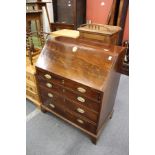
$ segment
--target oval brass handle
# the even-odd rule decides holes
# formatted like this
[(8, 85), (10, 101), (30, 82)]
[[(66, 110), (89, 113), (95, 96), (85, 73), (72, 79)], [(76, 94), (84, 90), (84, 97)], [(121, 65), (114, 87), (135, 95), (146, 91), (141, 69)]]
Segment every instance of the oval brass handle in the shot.
[(81, 97), (77, 97), (77, 100), (84, 103), (85, 101), (85, 99)]
[(77, 119), (77, 120), (80, 124), (84, 124), (84, 121), (80, 119)]
[(85, 93), (86, 91), (84, 88), (80, 87), (78, 87), (77, 90), (82, 93)]
[(46, 83), (46, 86), (50, 88), (52, 88), (52, 84), (50, 83)]
[(62, 80), (62, 84), (64, 84), (64, 80)]
[(112, 56), (109, 56), (108, 59), (110, 62), (112, 60)]
[(77, 52), (78, 48), (79, 47), (75, 46), (72, 48), (72, 52)]
[(82, 109), (81, 108), (77, 108), (77, 110), (78, 112), (83, 114), (84, 113), (86, 112)]
[(51, 79), (52, 78), (51, 75), (47, 74), (44, 75), (47, 79)]
[(49, 104), (51, 108), (55, 108), (55, 105), (53, 104)]
[(53, 96), (53, 94), (49, 93), (48, 92), (48, 97), (52, 98)]

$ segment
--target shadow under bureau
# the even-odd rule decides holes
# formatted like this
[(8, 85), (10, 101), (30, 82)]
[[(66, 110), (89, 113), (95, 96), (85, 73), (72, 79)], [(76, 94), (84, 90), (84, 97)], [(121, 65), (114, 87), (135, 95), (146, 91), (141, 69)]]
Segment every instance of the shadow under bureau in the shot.
[(120, 73), (118, 71), (119, 66), (122, 62), (124, 57), (125, 51), (124, 53), (125, 48), (86, 40), (76, 39), (64, 37), (56, 37), (47, 41), (40, 55), (36, 64), (36, 74), (37, 84), (39, 92), (41, 103), (41, 110), (44, 112), (48, 111), (67, 122), (80, 129), (91, 137), (93, 143), (97, 143), (96, 142), (107, 120), (112, 117), (113, 109), (114, 104), (118, 86), (120, 77)]

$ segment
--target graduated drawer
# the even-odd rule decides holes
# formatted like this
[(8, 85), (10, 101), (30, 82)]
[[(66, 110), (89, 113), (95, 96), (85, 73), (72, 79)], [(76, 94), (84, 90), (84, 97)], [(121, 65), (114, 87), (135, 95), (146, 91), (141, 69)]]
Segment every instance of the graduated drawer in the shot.
[(71, 111), (72, 111), (83, 116), (96, 123), (98, 118), (98, 113), (90, 110), (84, 106), (81, 105), (75, 102), (69, 100), (64, 97), (59, 95), (55, 92), (50, 90), (49, 92), (46, 88), (40, 87), (40, 93), (43, 101), (44, 102), (42, 103), (47, 105), (52, 103), (55, 107), (56, 105), (60, 106), (63, 106)]
[(66, 118), (75, 124), (81, 127), (82, 128), (87, 130), (88, 131), (93, 132), (91, 133), (96, 133), (96, 124), (85, 118), (80, 116), (80, 115), (77, 114), (66, 109), (65, 112), (65, 118)]
[(97, 123), (98, 115), (99, 114), (95, 112), (90, 110), (87, 108), (81, 105), (67, 99), (65, 99), (64, 106), (65, 104), (65, 108), (66, 106), (69, 110), (74, 112), (80, 115), (85, 117), (94, 122)]
[(40, 70), (41, 69), (37, 70), (37, 74), (43, 78), (44, 79), (51, 82), (56, 83), (68, 88), (73, 90), (74, 91), (95, 101), (100, 102), (101, 102), (103, 94), (102, 92), (96, 90), (81, 84), (65, 78), (59, 76), (52, 73), (50, 73), (46, 71)]
[(62, 91), (63, 95), (68, 99), (72, 100), (72, 101), (77, 103), (91, 110), (92, 111), (99, 112), (100, 107), (100, 103), (98, 103), (90, 99), (89, 99), (82, 95), (77, 94), (69, 90), (64, 88)]

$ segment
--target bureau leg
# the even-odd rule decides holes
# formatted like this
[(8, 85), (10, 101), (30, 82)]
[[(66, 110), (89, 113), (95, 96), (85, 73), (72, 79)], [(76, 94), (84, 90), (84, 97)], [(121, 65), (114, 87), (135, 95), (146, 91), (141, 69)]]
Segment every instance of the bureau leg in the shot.
[(93, 137), (91, 137), (91, 139), (92, 143), (96, 145), (97, 143), (97, 138)]
[(43, 113), (46, 113), (48, 111), (42, 107), (40, 108)]

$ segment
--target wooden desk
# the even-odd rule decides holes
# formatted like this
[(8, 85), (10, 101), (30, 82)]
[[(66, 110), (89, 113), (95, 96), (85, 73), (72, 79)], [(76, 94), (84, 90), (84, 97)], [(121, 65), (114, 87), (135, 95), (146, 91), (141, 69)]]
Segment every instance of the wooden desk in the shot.
[(86, 40), (75, 39), (66, 37), (56, 37), (48, 40), (37, 61), (36, 66), (36, 73), (37, 83), (41, 101), (41, 109), (44, 113), (47, 111), (51, 113), (81, 130), (90, 136), (92, 140), (95, 144), (100, 135), (103, 128), (108, 119), (112, 117), (114, 103), (120, 78), (120, 73), (117, 72), (118, 67), (121, 62), (123, 57), (125, 53), (125, 48), (101, 43), (93, 42)]

